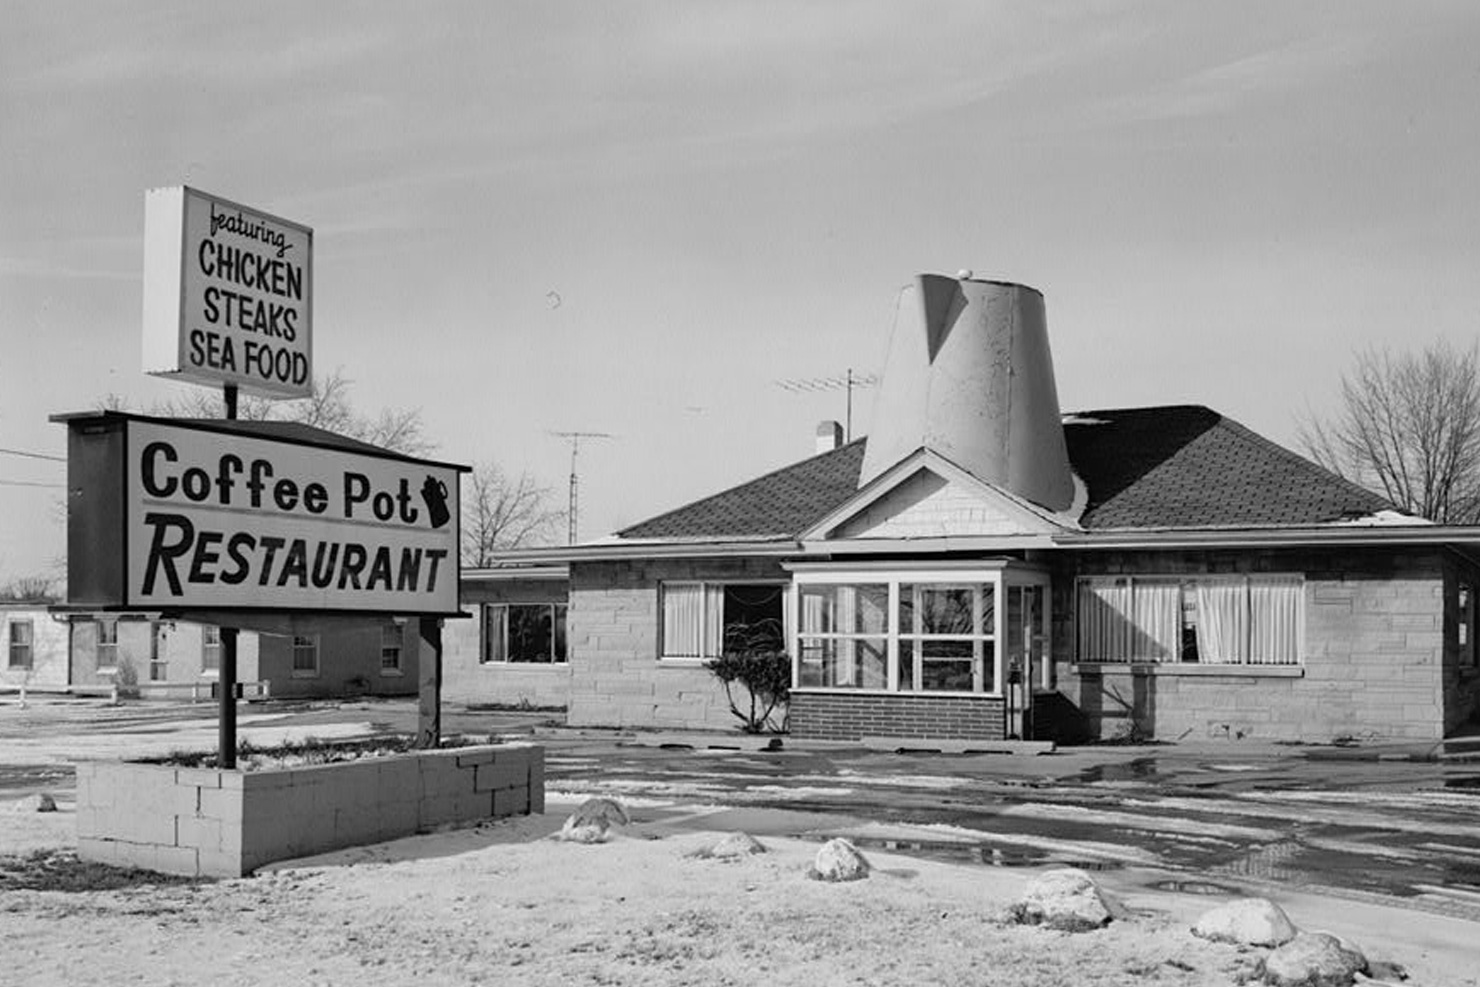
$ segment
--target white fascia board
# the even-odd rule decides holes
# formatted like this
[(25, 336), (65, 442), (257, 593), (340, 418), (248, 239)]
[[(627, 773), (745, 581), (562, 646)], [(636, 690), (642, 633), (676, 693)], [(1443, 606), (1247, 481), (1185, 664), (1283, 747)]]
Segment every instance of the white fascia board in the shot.
[(722, 541), (704, 540), (682, 541), (638, 540), (581, 545), (513, 550), (497, 555), (498, 568), (535, 564), (566, 565), (577, 562), (674, 558), (723, 557), (765, 557), (795, 555), (802, 550), (794, 539), (757, 541)]
[(1372, 526), (1336, 525), (1281, 528), (1134, 529), (1063, 533), (1052, 538), (1053, 547), (1080, 549), (1115, 549), (1244, 548), (1330, 546), (1470, 545), (1480, 547), (1480, 526), (1447, 526), (1414, 524), (1407, 526), (1390, 525)]
[(1031, 535), (922, 538), (858, 539), (804, 542), (800, 547), (807, 556), (871, 554), (912, 555), (952, 552), (992, 553), (1023, 550), (1050, 550), (1061, 547), (1049, 533)]

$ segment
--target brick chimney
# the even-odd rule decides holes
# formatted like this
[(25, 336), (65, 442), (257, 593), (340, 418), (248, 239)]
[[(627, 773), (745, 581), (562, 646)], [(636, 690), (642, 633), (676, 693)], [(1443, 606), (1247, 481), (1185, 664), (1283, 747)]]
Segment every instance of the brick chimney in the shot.
[(821, 454), (835, 450), (843, 444), (844, 432), (842, 425), (836, 421), (830, 420), (824, 420), (819, 423), (816, 430), (816, 454)]

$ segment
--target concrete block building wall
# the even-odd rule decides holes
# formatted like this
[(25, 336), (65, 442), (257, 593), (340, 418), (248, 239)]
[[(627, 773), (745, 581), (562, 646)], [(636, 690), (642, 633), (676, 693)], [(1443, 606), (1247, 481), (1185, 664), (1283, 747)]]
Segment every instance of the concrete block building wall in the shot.
[[(68, 629), (65, 621), (54, 618), (45, 606), (0, 606), (0, 687), (45, 690), (59, 690), (68, 686)], [(24, 643), (28, 634), (30, 642), (28, 650)], [(12, 650), (13, 640), (20, 646)]]
[(460, 604), (472, 619), (448, 620), (443, 628), (443, 696), (447, 701), (508, 706), (569, 707), (571, 668), (569, 663), (507, 663), (483, 661), (485, 654), (483, 610), (489, 604), (548, 604), (567, 603), (568, 583), (563, 579), (495, 580), (464, 578)]
[(774, 559), (732, 558), (711, 560), (658, 560), (593, 562), (572, 566), (569, 632), (571, 664), (569, 724), (659, 728), (732, 729), (738, 724), (726, 701), (722, 685), (696, 660), (663, 660), (660, 654), (660, 586), (667, 581), (707, 580), (716, 582), (762, 580), (785, 582), (789, 578)]
[[(1107, 738), (1134, 732), (1163, 740), (1216, 737), (1322, 742), (1338, 739), (1439, 739), (1446, 725), (1446, 568), (1440, 550), (1400, 553), (1353, 550), (1339, 552), (1264, 551), (1252, 552), (1081, 553), (1071, 567), (1061, 564), (1055, 576), (1053, 640), (1057, 689), (1077, 707), (1092, 735)], [(1300, 666), (1189, 666), (1181, 663), (1096, 666), (1076, 661), (1075, 577), (1087, 575), (1180, 575), (1252, 573), (1300, 573), (1304, 578), (1304, 639)]]

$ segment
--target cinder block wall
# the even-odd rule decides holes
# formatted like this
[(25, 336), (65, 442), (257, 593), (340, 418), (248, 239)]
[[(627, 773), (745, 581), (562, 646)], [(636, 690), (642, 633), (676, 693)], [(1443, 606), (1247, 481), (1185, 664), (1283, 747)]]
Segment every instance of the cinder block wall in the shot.
[[(1445, 692), (1446, 564), (1440, 550), (1402, 552), (1356, 549), (1340, 551), (1188, 552), (1085, 552), (1058, 563), (1054, 574), (1053, 641), (1057, 689), (1077, 707), (1092, 735), (1108, 738), (1128, 733), (1133, 723), (1144, 736), (1162, 740), (1222, 738), (1324, 742), (1339, 738), (1413, 740), (1440, 739), (1449, 720)], [(1188, 675), (1163, 666), (1076, 668), (1075, 576), (1112, 574), (1171, 575), (1248, 572), (1297, 573), (1305, 577), (1305, 638), (1300, 669), (1198, 666)]]
[(661, 582), (677, 580), (788, 580), (788, 575), (772, 559), (718, 559), (591, 562), (572, 565), (568, 632), (572, 663), (568, 720), (571, 725), (734, 730), (739, 723), (730, 710), (721, 685), (698, 661), (659, 661), (659, 589)]
[(465, 580), (462, 585), (460, 603), (473, 619), (446, 621), (443, 632), (443, 697), (449, 701), (517, 706), (524, 704), (546, 707), (569, 705), (571, 664), (485, 663), (481, 661), (483, 645), (482, 605), (502, 603), (567, 603), (569, 583), (563, 579), (538, 579), (517, 582)]
[(1005, 735), (1005, 700), (973, 697), (816, 693), (795, 693), (792, 700), (790, 731), (793, 736), (806, 739), (856, 741), (866, 737), (900, 737), (943, 740), (1002, 740)]
[(542, 747), (527, 744), (459, 748), (301, 768), (252, 772), (195, 769), (122, 762), (80, 762), (77, 767), (78, 852), (81, 859), (185, 875), (232, 877), (246, 875), (266, 863), (398, 838), (445, 825), (544, 811), (544, 760)]

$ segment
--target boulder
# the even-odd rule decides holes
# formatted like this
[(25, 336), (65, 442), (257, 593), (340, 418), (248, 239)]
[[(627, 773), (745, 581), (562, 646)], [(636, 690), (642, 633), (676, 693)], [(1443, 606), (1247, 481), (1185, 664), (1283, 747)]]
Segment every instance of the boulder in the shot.
[(38, 793), (23, 798), (12, 804), (11, 811), (18, 813), (47, 812), (57, 812), (58, 808), (53, 796), (47, 793)]
[(708, 850), (706, 856), (717, 859), (736, 859), (751, 855), (766, 853), (767, 848), (750, 835), (743, 832), (727, 834), (716, 844)]
[(617, 801), (603, 797), (596, 797), (587, 800), (573, 812), (556, 835), (559, 840), (588, 844), (604, 842), (609, 838), (609, 831), (612, 826), (626, 825), (630, 823), (630, 817), (624, 807)]
[(1208, 940), (1236, 944), (1277, 947), (1296, 937), (1297, 930), (1280, 907), (1266, 898), (1251, 897), (1232, 900), (1205, 913), (1197, 920), (1192, 929), (1194, 934)]
[(1040, 925), (1064, 931), (1081, 932), (1100, 928), (1125, 913), (1119, 903), (1102, 891), (1088, 874), (1078, 868), (1061, 868), (1045, 872), (1029, 883), (1020, 901), (1011, 908), (1011, 916), (1016, 923)]
[(816, 856), (811, 874), (816, 879), (832, 882), (842, 882), (859, 880), (867, 878), (871, 869), (870, 864), (851, 842), (840, 838), (835, 838), (825, 843)]
[(1360, 951), (1332, 935), (1325, 933), (1299, 933), (1292, 939), (1271, 952), (1264, 962), (1264, 982), (1272, 987), (1346, 987), (1354, 983), (1356, 974), (1367, 971), (1367, 960)]

